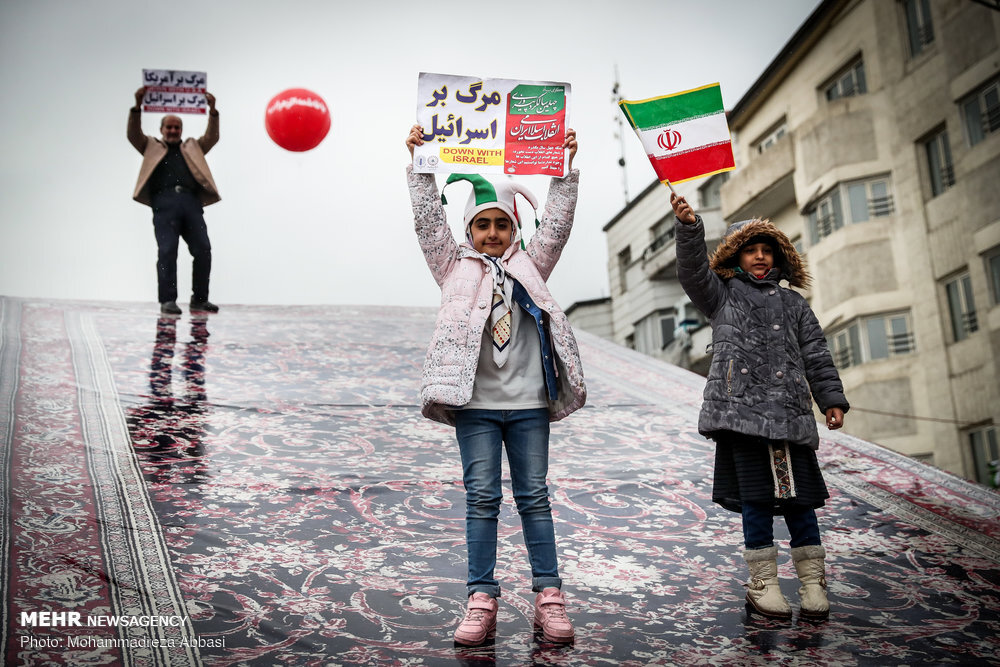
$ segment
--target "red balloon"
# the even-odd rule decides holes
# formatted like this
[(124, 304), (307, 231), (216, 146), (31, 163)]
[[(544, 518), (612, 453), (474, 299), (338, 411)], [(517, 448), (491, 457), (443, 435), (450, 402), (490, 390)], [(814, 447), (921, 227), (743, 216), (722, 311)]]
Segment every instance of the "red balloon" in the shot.
[(273, 97), (268, 104), (265, 116), (265, 125), (268, 134), (275, 143), (289, 151), (300, 152), (307, 151), (317, 146), (326, 136), (332, 124), (328, 108), (323, 98), (308, 89), (294, 88), (284, 91)]

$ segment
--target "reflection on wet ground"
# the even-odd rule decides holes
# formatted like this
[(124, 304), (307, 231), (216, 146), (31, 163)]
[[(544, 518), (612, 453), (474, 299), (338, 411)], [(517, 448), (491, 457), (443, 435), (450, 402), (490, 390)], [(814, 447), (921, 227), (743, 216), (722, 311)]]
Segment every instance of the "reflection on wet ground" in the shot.
[(159, 317), (156, 321), (156, 332), (149, 369), (149, 392), (144, 403), (125, 410), (132, 444), (146, 465), (144, 469), (150, 483), (195, 483), (205, 481), (207, 470), (204, 464), (205, 449), (203, 440), (210, 409), (205, 388), (205, 358), (209, 339), (208, 318), (203, 316), (190, 318), (190, 336), (183, 346), (176, 372), (182, 385), (174, 396), (175, 357), (178, 317)]

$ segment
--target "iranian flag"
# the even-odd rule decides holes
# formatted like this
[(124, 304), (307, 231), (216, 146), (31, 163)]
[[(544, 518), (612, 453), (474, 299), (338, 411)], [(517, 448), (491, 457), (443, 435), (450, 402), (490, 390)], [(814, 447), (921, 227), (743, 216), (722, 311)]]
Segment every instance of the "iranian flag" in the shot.
[(632, 127), (636, 131), (659, 180), (667, 185), (734, 169), (734, 156), (719, 84), (715, 83), (691, 90), (640, 101), (620, 101), (619, 105)]

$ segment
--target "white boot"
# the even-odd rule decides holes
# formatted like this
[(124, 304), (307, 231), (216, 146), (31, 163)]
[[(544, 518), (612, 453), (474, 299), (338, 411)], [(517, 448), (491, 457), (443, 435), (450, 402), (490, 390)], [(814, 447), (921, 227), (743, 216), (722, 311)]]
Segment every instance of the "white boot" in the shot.
[(791, 618), (791, 607), (781, 592), (777, 575), (777, 546), (769, 547), (744, 551), (744, 556), (750, 571), (750, 581), (746, 586), (748, 590), (746, 600), (752, 609), (765, 616), (777, 618)]
[(825, 548), (820, 545), (809, 545), (790, 549), (792, 557), (800, 581), (802, 585), (799, 589), (801, 600), (800, 614), (806, 617), (818, 619), (824, 619), (828, 617), (830, 607), (827, 596), (827, 584), (825, 576)]

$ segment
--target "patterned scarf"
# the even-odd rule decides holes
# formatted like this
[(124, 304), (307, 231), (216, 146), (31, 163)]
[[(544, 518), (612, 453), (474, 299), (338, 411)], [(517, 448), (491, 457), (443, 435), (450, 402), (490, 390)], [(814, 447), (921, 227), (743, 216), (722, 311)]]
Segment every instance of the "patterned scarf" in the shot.
[(512, 310), (511, 303), (512, 299), (513, 279), (507, 279), (506, 271), (500, 264), (499, 259), (486, 254), (478, 255), (486, 264), (489, 269), (493, 283), (493, 295), (490, 322), (493, 347), (492, 354), (494, 361), (498, 367), (503, 367), (509, 357), (510, 345), (512, 334)]

